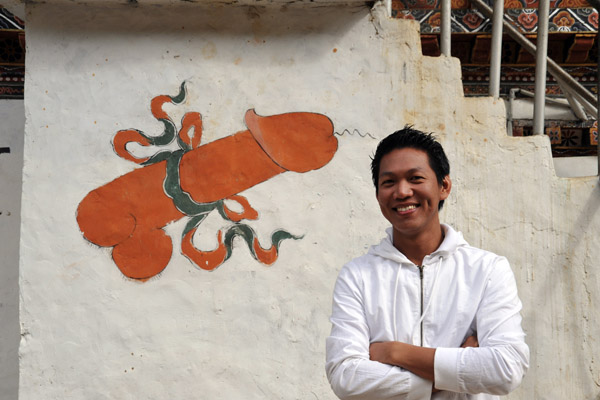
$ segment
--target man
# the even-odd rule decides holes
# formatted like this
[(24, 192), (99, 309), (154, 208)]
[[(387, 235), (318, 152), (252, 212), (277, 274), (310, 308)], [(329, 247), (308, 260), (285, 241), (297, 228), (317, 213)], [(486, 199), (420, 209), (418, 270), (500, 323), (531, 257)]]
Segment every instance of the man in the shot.
[(336, 395), (342, 399), (494, 399), (511, 391), (519, 385), (528, 367), (529, 351), (521, 325), (521, 303), (518, 297), (515, 279), (506, 259), (489, 252), (469, 246), (460, 233), (439, 221), (439, 211), (451, 190), (448, 161), (443, 149), (433, 136), (407, 127), (383, 139), (377, 148), (371, 167), (377, 197), (382, 213), (392, 226), (380, 244), (372, 247), (367, 254), (351, 261), (342, 268), (334, 290), (331, 334), (327, 341), (327, 376)]

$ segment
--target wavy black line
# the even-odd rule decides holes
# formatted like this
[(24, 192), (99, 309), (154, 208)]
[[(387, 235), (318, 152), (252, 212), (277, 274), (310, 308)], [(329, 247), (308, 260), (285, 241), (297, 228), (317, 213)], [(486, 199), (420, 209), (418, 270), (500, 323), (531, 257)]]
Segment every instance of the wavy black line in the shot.
[(347, 134), (352, 135), (356, 134), (363, 138), (368, 136), (369, 137), (373, 139), (377, 139), (368, 132), (364, 133), (364, 134), (359, 131), (358, 129), (354, 129), (351, 131), (347, 129), (344, 129), (341, 133), (337, 132), (334, 132), (335, 135), (342, 136), (347, 133)]

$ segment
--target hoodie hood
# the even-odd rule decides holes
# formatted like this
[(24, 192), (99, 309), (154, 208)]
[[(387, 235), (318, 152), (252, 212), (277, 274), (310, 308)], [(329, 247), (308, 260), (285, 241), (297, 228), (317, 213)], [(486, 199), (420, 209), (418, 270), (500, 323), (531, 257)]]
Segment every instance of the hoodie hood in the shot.
[[(455, 230), (450, 226), (445, 224), (441, 224), (445, 236), (441, 245), (431, 254), (426, 256), (424, 260), (424, 264), (428, 259), (440, 257), (444, 258), (453, 253), (461, 246), (468, 246), (468, 244), (463, 237), (462, 233)], [(404, 254), (394, 247), (393, 242), (393, 227), (386, 228), (386, 237), (378, 244), (371, 247), (368, 252), (369, 254), (379, 256), (401, 264), (412, 263)]]

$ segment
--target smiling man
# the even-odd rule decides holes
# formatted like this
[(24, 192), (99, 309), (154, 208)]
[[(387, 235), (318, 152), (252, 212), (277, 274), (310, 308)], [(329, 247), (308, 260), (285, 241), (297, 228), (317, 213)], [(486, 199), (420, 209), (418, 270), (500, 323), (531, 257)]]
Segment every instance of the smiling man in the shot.
[(452, 187), (449, 163), (442, 147), (432, 135), (407, 127), (381, 140), (371, 164), (376, 195), (383, 215), (392, 225), (384, 239), (364, 256), (354, 259), (341, 269), (333, 294), (332, 329), (326, 345), (327, 354), (326, 373), (334, 391), (340, 399), (494, 399), (515, 389), (520, 383), (528, 367), (529, 351), (521, 325), (521, 306), (513, 273), (506, 258), (471, 246), (451, 226), (440, 223), (439, 212)]

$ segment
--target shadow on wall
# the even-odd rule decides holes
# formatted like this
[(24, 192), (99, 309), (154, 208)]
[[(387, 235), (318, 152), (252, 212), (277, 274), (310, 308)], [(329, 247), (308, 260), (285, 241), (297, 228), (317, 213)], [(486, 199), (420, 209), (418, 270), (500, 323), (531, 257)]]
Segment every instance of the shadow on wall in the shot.
[(0, 100), (0, 163), (0, 184), (2, 188), (0, 192), (0, 253), (2, 260), (0, 271), (0, 391), (2, 400), (16, 400), (18, 396), (19, 375), (18, 362), (18, 350), (20, 338), (19, 315), (19, 288), (18, 284), (20, 215), (23, 159), (24, 106), (22, 100)]

